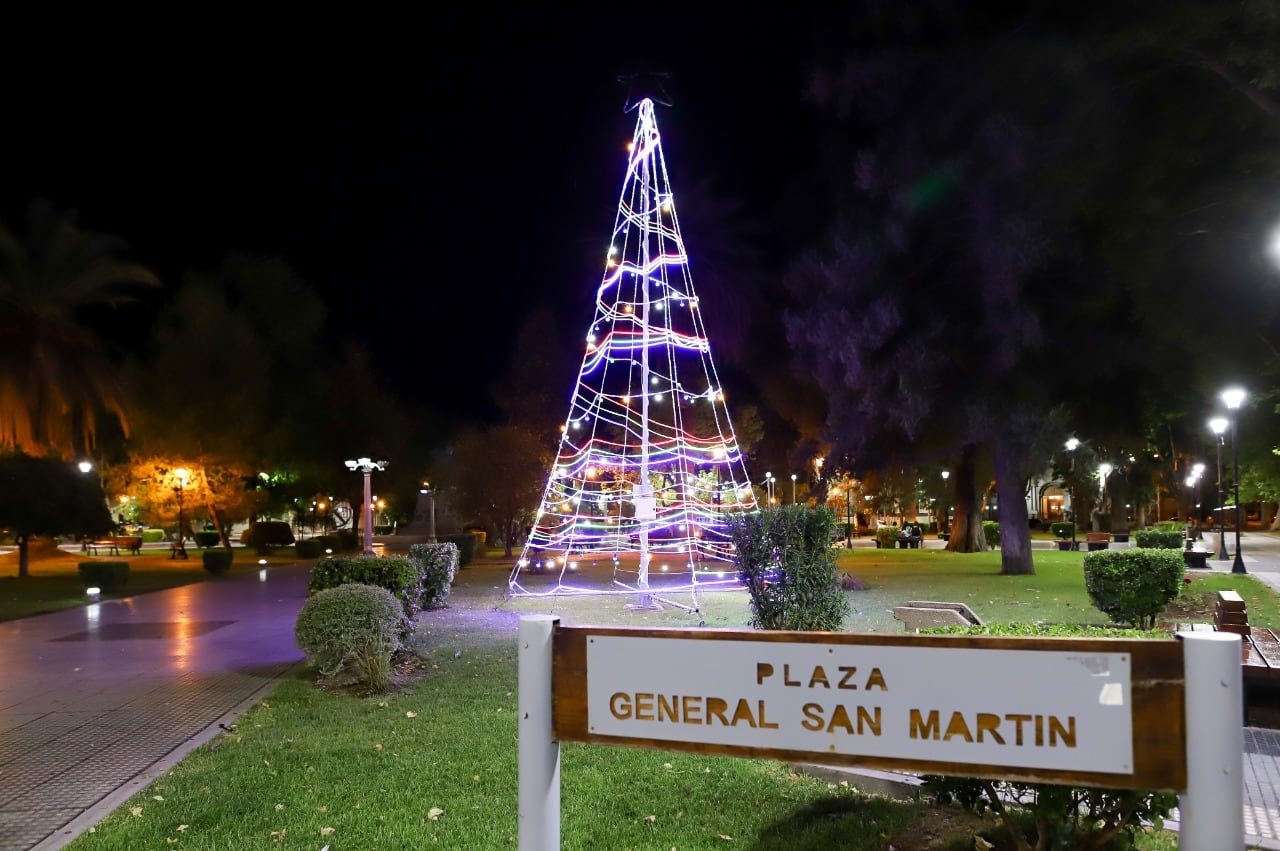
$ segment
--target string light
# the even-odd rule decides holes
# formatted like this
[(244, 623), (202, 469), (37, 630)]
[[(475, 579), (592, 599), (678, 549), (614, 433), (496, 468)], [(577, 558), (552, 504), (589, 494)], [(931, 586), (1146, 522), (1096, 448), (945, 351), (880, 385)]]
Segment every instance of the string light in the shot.
[(525, 592), (519, 576), (520, 568), (592, 554), (611, 554), (617, 570), (620, 555), (632, 553), (680, 554), (676, 566), (663, 569), (675, 573), (686, 563), (691, 574), (698, 559), (727, 560), (733, 555), (727, 527), (732, 515), (756, 510), (755, 497), (716, 372), (677, 217), (652, 101), (640, 102), (602, 282), (596, 289), (596, 309), (585, 339), (585, 351), (570, 402), (568, 423), (534, 523), (509, 584), (513, 592)]

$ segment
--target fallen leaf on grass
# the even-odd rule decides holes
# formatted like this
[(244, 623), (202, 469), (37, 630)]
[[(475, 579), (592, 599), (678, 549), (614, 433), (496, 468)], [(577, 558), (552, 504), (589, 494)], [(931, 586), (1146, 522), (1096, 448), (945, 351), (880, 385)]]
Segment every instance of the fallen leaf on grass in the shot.
[(995, 847), (995, 845), (987, 841), (982, 836), (974, 836), (974, 845), (975, 851), (989, 851)]
[(139, 806), (135, 806), (130, 808), (130, 813), (135, 817), (141, 818), (143, 811), (143, 807)]
[(406, 711), (405, 716), (408, 718), (413, 718), (417, 717), (417, 713), (412, 711)]
[(717, 834), (718, 838), (725, 841), (733, 841), (733, 837), (725, 834)]
[(166, 840), (166, 844), (171, 845), (177, 844), (178, 840), (177, 838), (173, 838), (167, 837)]
[(333, 833), (335, 829), (332, 827), (321, 827), (320, 830), (320, 835), (327, 836)]
[(164, 800), (163, 796), (156, 795), (152, 796), (152, 800), (158, 801), (159, 802), (163, 802)]
[(440, 816), (444, 814), (444, 812), (441, 808), (433, 807), (429, 809), (427, 816), (429, 820), (438, 820)]
[(383, 750), (383, 745), (381, 744), (375, 744), (374, 749), (375, 751), (379, 751), (379, 752)]
[(649, 815), (645, 817), (644, 816), (643, 821), (649, 823), (656, 823), (656, 815)]
[(188, 829), (189, 825), (185, 824), (181, 824), (177, 826), (176, 830), (181, 833)]

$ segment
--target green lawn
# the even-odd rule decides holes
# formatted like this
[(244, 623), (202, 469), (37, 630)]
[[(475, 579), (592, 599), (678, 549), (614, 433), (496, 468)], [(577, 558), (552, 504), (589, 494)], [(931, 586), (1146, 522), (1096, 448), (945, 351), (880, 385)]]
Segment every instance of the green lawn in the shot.
[[(450, 609), (422, 615), (419, 652), (424, 676), (393, 697), (360, 698), (319, 692), (302, 676), (290, 680), (239, 720), (235, 730), (202, 748), (68, 847), (74, 851), (171, 847), (203, 849), (296, 847), (342, 849), (438, 847), (468, 849), (513, 847), (518, 833), (514, 613), (553, 610), (567, 623), (740, 626), (748, 620), (746, 595), (729, 592), (707, 595), (700, 613), (626, 611), (624, 597), (501, 601), (508, 569), (502, 562), (481, 563), (460, 572)], [(954, 836), (957, 848), (972, 848), (977, 830), (995, 839), (994, 824), (945, 808), (862, 795), (852, 788), (794, 773), (785, 763), (567, 744), (562, 759), (562, 836), (565, 849), (702, 849), (738, 847), (803, 850), (923, 849), (925, 833)], [(901, 632), (888, 610), (909, 598), (966, 601), (986, 621), (1105, 623), (1087, 602), (1081, 575), (1081, 553), (1036, 552), (1036, 576), (999, 577), (999, 554), (957, 555), (934, 551), (856, 550), (841, 555), (841, 566), (867, 582), (868, 590), (850, 592), (856, 611), (850, 629)], [(1277, 598), (1249, 576), (1195, 574), (1190, 594), (1234, 587), (1248, 598), (1251, 616), (1279, 623)], [(1144, 836), (1143, 849), (1175, 849), (1172, 835)]]
[[(188, 584), (209, 579), (209, 574), (203, 569), (200, 549), (190, 546), (188, 560), (171, 559), (167, 550), (144, 550), (140, 556), (116, 556), (100, 555), (92, 559), (77, 553), (63, 553), (54, 558), (32, 560), (27, 578), (18, 579), (18, 556), (16, 552), (0, 556), (0, 621), (8, 620), (85, 605), (87, 601), (77, 566), (82, 560), (127, 561), (130, 567), (129, 580), (123, 589), (101, 595), (103, 600), (116, 599)], [(252, 549), (235, 548), (233, 567), (257, 566), (259, 557)], [(292, 548), (271, 553), (267, 561), (277, 564), (295, 561)]]

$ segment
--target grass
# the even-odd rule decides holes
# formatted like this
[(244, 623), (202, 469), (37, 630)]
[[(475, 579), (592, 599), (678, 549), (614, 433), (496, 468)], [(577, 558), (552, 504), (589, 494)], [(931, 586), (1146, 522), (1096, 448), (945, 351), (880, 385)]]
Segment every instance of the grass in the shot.
[[(314, 848), (513, 848), (518, 837), (515, 614), (532, 611), (555, 611), (564, 622), (691, 626), (743, 626), (749, 617), (744, 593), (708, 594), (699, 613), (627, 611), (617, 597), (501, 600), (507, 568), (492, 561), (461, 571), (447, 610), (423, 613), (418, 648), (422, 677), (395, 695), (363, 698), (321, 692), (300, 674), (240, 718), (235, 728), (194, 753), (69, 846), (70, 851), (173, 847), (194, 849), (299, 847)], [(959, 810), (860, 794), (852, 787), (796, 773), (786, 763), (595, 746), (564, 745), (562, 757), (562, 839), (564, 849), (715, 849), (727, 848), (870, 851), (973, 848), (975, 834), (997, 842), (1000, 833), (992, 821)], [(1081, 554), (1037, 550), (1035, 576), (1000, 577), (998, 554), (957, 555), (934, 551), (856, 550), (841, 555), (841, 566), (867, 581), (868, 590), (850, 593), (858, 612), (853, 630), (902, 632), (888, 610), (908, 599), (960, 600), (988, 620), (1105, 623), (1087, 601), (1080, 572)], [(1233, 587), (1249, 600), (1250, 611), (1279, 624), (1277, 597), (1247, 575), (1194, 575), (1191, 595)], [(1174, 834), (1141, 836), (1143, 851), (1177, 848)]]

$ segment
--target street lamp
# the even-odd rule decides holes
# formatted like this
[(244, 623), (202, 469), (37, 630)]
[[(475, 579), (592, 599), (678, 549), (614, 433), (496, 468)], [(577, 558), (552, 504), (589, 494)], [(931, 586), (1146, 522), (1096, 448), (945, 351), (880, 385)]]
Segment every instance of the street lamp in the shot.
[(774, 503), (774, 484), (776, 480), (771, 472), (766, 472), (765, 480), (768, 504), (771, 505)]
[(420, 494), (427, 495), (429, 502), (429, 519), (428, 542), (432, 543), (436, 543), (435, 509), (434, 497), (435, 489), (430, 486), (429, 482), (424, 481), (420, 490)]
[(792, 485), (792, 493), (791, 491), (793, 505), (796, 501), (796, 486), (797, 474), (792, 473), (790, 477)]
[(1072, 532), (1071, 549), (1074, 553), (1077, 548), (1076, 528), (1078, 523), (1078, 515), (1076, 501), (1074, 470), (1075, 462), (1075, 451), (1081, 442), (1076, 438), (1072, 437), (1066, 441), (1065, 446), (1070, 454), (1070, 473), (1071, 481), (1069, 486), (1072, 516), (1071, 527)]
[(1235, 552), (1232, 573), (1246, 573), (1241, 551), (1241, 525), (1242, 521), (1239, 488), (1238, 447), (1237, 423), (1239, 418), (1237, 413), (1247, 394), (1242, 388), (1233, 387), (1222, 391), (1221, 398), (1229, 410), (1233, 449), (1233, 486), (1235, 506)]
[(1217, 436), (1217, 453), (1218, 518), (1219, 543), (1216, 558), (1223, 561), (1229, 559), (1225, 539), (1225, 495), (1223, 487), (1222, 470), (1222, 448), (1224, 441), (1224, 434), (1228, 425), (1228, 420), (1222, 416), (1210, 419), (1208, 424), (1212, 432)]
[(1098, 469), (1100, 480), (1100, 497), (1099, 514), (1101, 514), (1101, 508), (1108, 508), (1108, 515), (1111, 511), (1108, 507), (1108, 502), (1106, 486), (1106, 480), (1113, 468), (1110, 463), (1104, 462), (1099, 465)]
[(347, 460), (344, 465), (351, 471), (360, 470), (363, 474), (363, 555), (368, 556), (374, 555), (372, 547), (372, 513), (371, 474), (373, 470), (383, 471), (386, 467), (387, 461), (374, 461), (367, 457), (362, 457), (355, 460)]
[(171, 551), (171, 559), (179, 557), (185, 559), (189, 557), (185, 549), (184, 491), (186, 482), (190, 474), (188, 470), (180, 467), (172, 471), (177, 484), (173, 488), (178, 504), (179, 511), (178, 518), (178, 537)]

